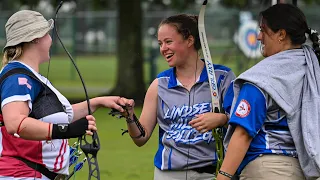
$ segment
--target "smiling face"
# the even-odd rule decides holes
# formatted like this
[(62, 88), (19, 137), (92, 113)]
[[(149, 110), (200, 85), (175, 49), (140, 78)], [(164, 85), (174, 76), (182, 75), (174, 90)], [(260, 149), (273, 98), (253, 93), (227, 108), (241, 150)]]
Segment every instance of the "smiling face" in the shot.
[(160, 51), (161, 55), (165, 58), (168, 63), (169, 66), (172, 67), (178, 66), (184, 63), (184, 61), (188, 58), (188, 54), (191, 50), (195, 51), (196, 50), (192, 47), (193, 45), (193, 37), (189, 35), (189, 38), (185, 39), (183, 37), (180, 33), (178, 33), (177, 29), (174, 25), (168, 24), (164, 24), (159, 27), (158, 32), (158, 42), (160, 47)]
[(282, 42), (280, 42), (284, 40), (284, 37), (281, 37), (280, 29), (278, 32), (273, 32), (266, 24), (262, 23), (260, 23), (260, 31), (257, 38), (260, 42), (261, 40), (261, 52), (264, 57), (267, 57), (275, 54), (281, 51), (282, 51)]

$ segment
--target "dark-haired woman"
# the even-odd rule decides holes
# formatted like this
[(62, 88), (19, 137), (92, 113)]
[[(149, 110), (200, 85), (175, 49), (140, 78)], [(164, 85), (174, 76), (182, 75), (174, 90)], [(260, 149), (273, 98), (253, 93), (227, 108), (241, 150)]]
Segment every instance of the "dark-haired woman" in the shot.
[(303, 12), (293, 5), (287, 4), (277, 4), (261, 12), (260, 31), (258, 38), (262, 44), (261, 51), (265, 59), (240, 75), (234, 82), (234, 103), (225, 142), (228, 146), (226, 155), (217, 180), (230, 179), (235, 173), (240, 174), (240, 180), (254, 179), (269, 180), (290, 180), (317, 179), (320, 175), (320, 160), (319, 156), (320, 148), (319, 120), (320, 90), (320, 71), (318, 59), (319, 39), (313, 38), (314, 48), (304, 45), (306, 38), (305, 33), (309, 33), (310, 37), (319, 37), (310, 31)]
[[(139, 119), (146, 133), (145, 137), (140, 136), (140, 132), (134, 123), (128, 123), (128, 127), (129, 133), (136, 145), (141, 146), (145, 144), (149, 139), (157, 123), (159, 124), (159, 146), (154, 159), (155, 171), (154, 180), (182, 180), (191, 179), (212, 180), (214, 176), (217, 156), (215, 150), (215, 141), (211, 134), (212, 129), (227, 123), (228, 117), (222, 113), (211, 113), (211, 100), (209, 83), (204, 61), (200, 59), (199, 51), (201, 47), (197, 25), (197, 16), (184, 14), (180, 14), (164, 19), (160, 24), (158, 30), (158, 40), (160, 47), (160, 52), (171, 68), (159, 74), (157, 78), (151, 84), (146, 94), (142, 113)], [(233, 72), (227, 67), (220, 65), (214, 65), (216, 79), (217, 77), (219, 95), (224, 109), (228, 113), (231, 107), (232, 100), (233, 96), (231, 82), (235, 77)], [(133, 106), (133, 101), (123, 102)], [(133, 119), (133, 108), (130, 112)]]

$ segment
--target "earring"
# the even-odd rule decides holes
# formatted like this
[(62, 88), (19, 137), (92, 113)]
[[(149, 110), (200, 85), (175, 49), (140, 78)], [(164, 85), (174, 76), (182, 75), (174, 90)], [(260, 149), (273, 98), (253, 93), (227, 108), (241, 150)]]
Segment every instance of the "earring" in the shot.
[(278, 39), (280, 45), (282, 42), (282, 40), (280, 39)]

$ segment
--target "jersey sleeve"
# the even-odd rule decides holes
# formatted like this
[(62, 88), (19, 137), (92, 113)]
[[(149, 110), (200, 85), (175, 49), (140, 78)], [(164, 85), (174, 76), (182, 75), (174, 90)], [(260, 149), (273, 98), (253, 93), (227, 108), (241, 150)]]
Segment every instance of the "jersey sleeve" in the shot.
[(266, 117), (267, 108), (266, 101), (264, 94), (261, 92), (259, 88), (254, 85), (250, 83), (245, 83), (242, 87), (236, 102), (235, 109), (232, 115), (231, 116), (229, 123), (232, 125), (238, 125), (244, 128), (251, 137), (255, 137), (264, 124)]
[(25, 74), (15, 74), (6, 78), (1, 85), (1, 108), (5, 105), (11, 102), (18, 101), (27, 101), (30, 110), (31, 112), (32, 107), (32, 103), (36, 98), (40, 92), (42, 88), (42, 87), (41, 83)]
[(234, 95), (233, 90), (233, 82), (236, 77), (235, 77), (234, 73), (230, 70), (225, 76), (222, 82), (221, 83), (221, 90), (222, 106), (224, 110), (227, 114), (230, 114), (230, 110), (231, 108)]

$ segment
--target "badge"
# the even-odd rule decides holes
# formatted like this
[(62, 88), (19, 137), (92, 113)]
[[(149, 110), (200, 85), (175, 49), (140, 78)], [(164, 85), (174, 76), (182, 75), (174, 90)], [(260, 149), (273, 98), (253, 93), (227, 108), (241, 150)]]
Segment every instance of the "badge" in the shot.
[(242, 99), (239, 104), (236, 110), (235, 115), (242, 118), (247, 117), (250, 113), (251, 107), (249, 103), (249, 102), (244, 99)]

